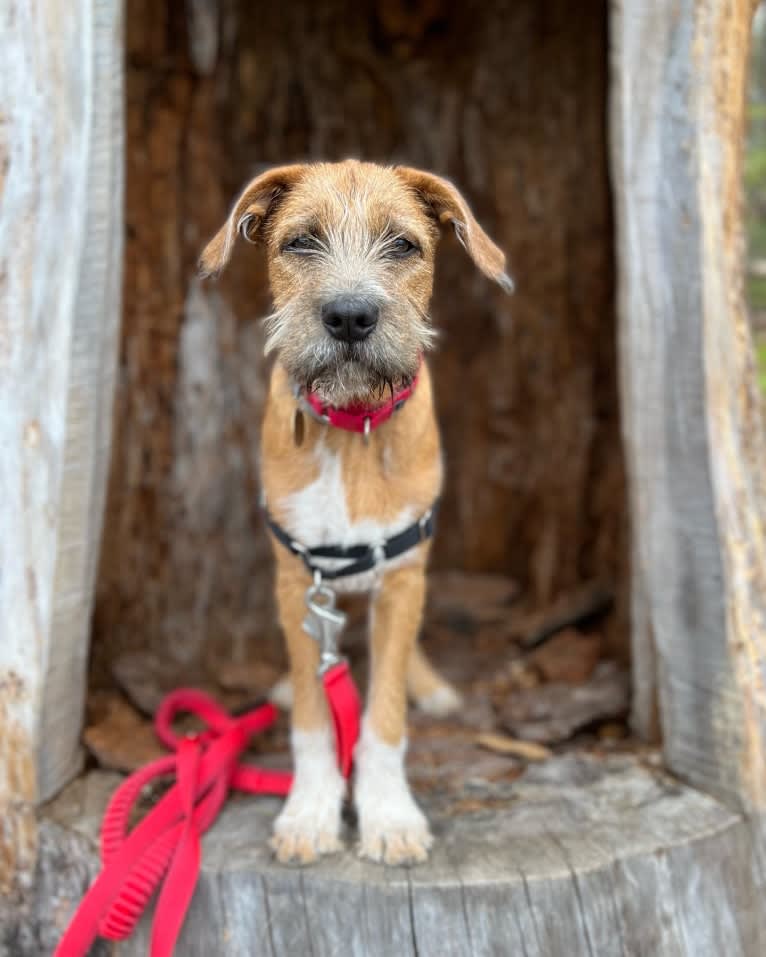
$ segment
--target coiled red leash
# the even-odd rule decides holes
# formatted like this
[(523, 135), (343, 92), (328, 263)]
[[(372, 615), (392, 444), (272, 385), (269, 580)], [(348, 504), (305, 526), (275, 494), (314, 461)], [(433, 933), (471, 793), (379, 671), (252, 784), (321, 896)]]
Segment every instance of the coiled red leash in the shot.
[[(178, 689), (163, 700), (155, 718), (155, 731), (164, 745), (177, 753), (157, 760), (132, 774), (120, 785), (107, 806), (101, 830), (102, 869), (82, 901), (55, 952), (54, 957), (84, 957), (98, 935), (115, 941), (129, 937), (155, 891), (160, 887), (151, 934), (150, 957), (171, 957), (196, 885), (201, 859), (201, 835), (213, 824), (231, 788), (253, 794), (287, 795), (293, 781), (290, 772), (263, 769), (239, 761), (252, 736), (273, 724), (278, 712), (269, 702), (235, 718), (204, 693), (194, 689)], [(339, 766), (345, 778), (350, 775), (353, 751), (359, 732), (359, 698), (346, 661), (339, 660), (321, 674), (335, 728)], [(130, 814), (143, 789), (156, 778), (175, 774), (176, 782), (133, 830), (128, 832)], [(181, 712), (193, 713), (208, 726), (201, 733), (179, 738), (172, 730), (172, 720)]]

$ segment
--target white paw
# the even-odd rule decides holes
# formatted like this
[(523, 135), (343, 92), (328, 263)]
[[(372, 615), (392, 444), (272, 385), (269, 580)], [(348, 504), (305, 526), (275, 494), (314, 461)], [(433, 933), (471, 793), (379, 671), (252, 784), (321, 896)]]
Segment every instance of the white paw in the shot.
[(295, 768), (293, 786), (282, 811), (276, 820), (270, 845), (280, 863), (310, 864), (322, 855), (333, 853), (343, 849), (340, 837), (342, 803), (346, 787), (345, 782), (338, 769), (333, 742), (329, 728), (316, 732), (294, 731), (292, 735), (293, 755)]
[(338, 852), (344, 848), (339, 836), (338, 828), (331, 826), (323, 828), (319, 822), (301, 822), (284, 819), (280, 816), (275, 823), (274, 832), (269, 844), (279, 862), (285, 864), (291, 863), (305, 865), (315, 862), (320, 856)]
[(429, 694), (415, 699), (416, 707), (425, 714), (436, 717), (446, 717), (459, 711), (463, 705), (463, 698), (454, 688), (445, 683)]
[(365, 720), (356, 754), (355, 800), (359, 820), (360, 838), (358, 850), (361, 857), (392, 865), (408, 865), (425, 861), (433, 841), (426, 818), (415, 803), (407, 783), (404, 768), (404, 741), (398, 746), (391, 746), (379, 739)]
[(395, 866), (406, 866), (426, 861), (433, 841), (426, 818), (413, 803), (411, 813), (404, 814), (397, 818), (384, 814), (379, 817), (371, 817), (368, 813), (360, 823), (360, 837), (358, 852), (361, 857)]
[(289, 675), (285, 675), (278, 680), (270, 690), (268, 694), (269, 700), (278, 707), (286, 711), (291, 710), (293, 703), (293, 693)]

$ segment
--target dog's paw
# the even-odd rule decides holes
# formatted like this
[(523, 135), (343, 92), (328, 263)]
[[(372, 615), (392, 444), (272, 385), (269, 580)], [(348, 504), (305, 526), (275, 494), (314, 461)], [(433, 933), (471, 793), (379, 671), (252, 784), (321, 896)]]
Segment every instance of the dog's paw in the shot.
[(408, 818), (400, 820), (366, 821), (362, 826), (358, 852), (359, 856), (376, 862), (396, 866), (408, 866), (426, 861), (433, 841), (426, 818), (414, 807), (415, 814)]
[(446, 717), (459, 711), (463, 705), (463, 697), (449, 684), (444, 683), (429, 694), (415, 698), (414, 704), (421, 712), (434, 717)]
[(404, 767), (405, 741), (394, 747), (382, 741), (365, 720), (356, 755), (355, 801), (360, 829), (359, 854), (364, 858), (392, 865), (409, 865), (425, 861), (433, 841), (426, 818), (415, 802), (407, 783)]
[(280, 863), (310, 864), (323, 855), (334, 853), (342, 849), (340, 838), (342, 805), (346, 784), (338, 769), (332, 731), (327, 727), (317, 731), (308, 732), (294, 730), (292, 734), (293, 753), (295, 770), (293, 784), (284, 807), (274, 823), (274, 831), (270, 845)]
[(283, 864), (307, 865), (315, 862), (321, 856), (337, 853), (344, 848), (338, 834), (331, 829), (318, 829), (309, 825), (305, 822), (282, 822), (278, 819), (275, 825), (274, 833), (269, 843), (278, 861)]

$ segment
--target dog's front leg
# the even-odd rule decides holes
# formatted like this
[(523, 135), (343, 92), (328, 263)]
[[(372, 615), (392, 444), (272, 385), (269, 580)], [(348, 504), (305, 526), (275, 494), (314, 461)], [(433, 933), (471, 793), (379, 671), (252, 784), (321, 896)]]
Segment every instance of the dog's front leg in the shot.
[(406, 778), (404, 763), (406, 743), (406, 681), (408, 664), (420, 627), (425, 595), (425, 570), (423, 565), (402, 568), (388, 573), (372, 603), (371, 647), (372, 670), (369, 701), (356, 754), (355, 797), (360, 829), (360, 854), (375, 861), (403, 865), (425, 860), (432, 841), (427, 821), (412, 797)]
[(338, 768), (333, 732), (321, 682), (317, 676), (319, 657), (318, 644), (303, 630), (302, 623), (306, 613), (305, 592), (310, 582), (306, 575), (297, 571), (283, 560), (277, 563), (277, 599), (280, 618), (288, 648), (291, 681), (294, 694), (291, 737), (294, 767), (293, 785), (283, 809), (275, 823), (271, 846), (280, 862), (309, 864), (322, 855), (341, 850), (340, 833), (342, 804), (345, 791), (345, 782)]

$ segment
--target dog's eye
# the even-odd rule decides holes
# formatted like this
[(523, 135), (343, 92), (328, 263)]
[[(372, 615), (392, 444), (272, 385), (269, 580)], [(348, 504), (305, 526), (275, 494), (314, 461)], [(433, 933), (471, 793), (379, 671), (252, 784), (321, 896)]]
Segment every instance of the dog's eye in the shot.
[(414, 243), (403, 237), (397, 237), (391, 241), (389, 247), (391, 254), (397, 258), (403, 258), (408, 256), (415, 252), (418, 248)]
[(293, 238), (282, 246), (282, 251), (302, 254), (314, 252), (319, 248), (318, 240), (313, 236), (309, 234), (303, 234)]

